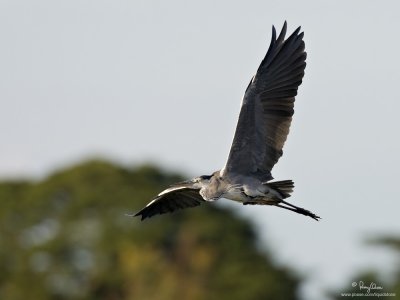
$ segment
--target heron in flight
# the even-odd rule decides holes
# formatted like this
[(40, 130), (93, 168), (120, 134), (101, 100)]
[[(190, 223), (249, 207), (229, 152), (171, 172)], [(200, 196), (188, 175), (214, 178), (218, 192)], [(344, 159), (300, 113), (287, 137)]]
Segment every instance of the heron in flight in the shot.
[(256, 73), (252, 78), (243, 96), (241, 109), (235, 134), (226, 165), (220, 170), (214, 172), (210, 175), (205, 175), (174, 184), (160, 193), (140, 211), (130, 216), (141, 216), (142, 220), (156, 215), (196, 206), (223, 198), (236, 201), (246, 205), (270, 205), (286, 209), (318, 220), (320, 217), (305, 209), (289, 203), (284, 200), (289, 197), (293, 190), (294, 184), (292, 180), (272, 181), (271, 170), (282, 155), (282, 149), (286, 140), (294, 111), (294, 103), (298, 88), (302, 81), (306, 64), (306, 58), (305, 45), (303, 39), (304, 34), (298, 27), (286, 40), (287, 23), (285, 22), (278, 38), (274, 25), (272, 29), (272, 38), (269, 48)]

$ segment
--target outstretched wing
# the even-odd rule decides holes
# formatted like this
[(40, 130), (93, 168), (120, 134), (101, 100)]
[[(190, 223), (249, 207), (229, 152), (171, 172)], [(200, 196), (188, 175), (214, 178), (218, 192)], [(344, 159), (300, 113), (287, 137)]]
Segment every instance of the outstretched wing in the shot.
[(303, 38), (303, 33), (299, 33), (300, 27), (296, 29), (292, 35), (285, 40), (287, 26), (286, 21), (279, 36), (276, 40), (276, 32), (273, 26), (271, 43), (266, 55), (246, 90), (243, 100), (235, 135), (226, 165), (223, 172), (227, 176), (238, 174), (249, 176), (255, 176), (262, 180), (272, 179), (271, 170), (282, 155), (282, 149), (288, 135), (294, 109), (294, 102), (298, 87), (301, 83), (304, 75), (306, 54)]
[(141, 220), (152, 217), (157, 214), (161, 214), (173, 212), (177, 210), (192, 207), (198, 206), (205, 201), (199, 193), (199, 189), (195, 189), (183, 187), (173, 187), (175, 188), (170, 188), (162, 192), (141, 210), (133, 216), (141, 216)]

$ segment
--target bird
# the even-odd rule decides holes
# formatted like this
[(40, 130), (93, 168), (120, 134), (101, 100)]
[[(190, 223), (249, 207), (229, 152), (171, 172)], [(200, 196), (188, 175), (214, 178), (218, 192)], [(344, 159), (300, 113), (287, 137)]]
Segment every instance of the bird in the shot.
[(310, 217), (318, 221), (320, 217), (308, 210), (289, 203), (285, 199), (291, 196), (295, 185), (292, 180), (273, 181), (271, 171), (283, 153), (282, 149), (287, 138), (294, 111), (294, 104), (298, 89), (302, 82), (306, 65), (306, 59), (305, 44), (303, 40), (304, 34), (299, 27), (286, 39), (287, 24), (286, 20), (278, 36), (275, 27), (272, 25), (272, 38), (266, 54), (247, 87), (243, 96), (238, 121), (230, 151), (225, 166), (209, 175), (204, 175), (173, 184), (161, 192), (141, 210), (135, 214), (129, 214), (129, 216), (139, 217), (143, 220), (159, 214), (169, 213), (181, 209), (194, 207), (223, 198), (241, 203), (245, 205), (266, 205), (278, 207)]

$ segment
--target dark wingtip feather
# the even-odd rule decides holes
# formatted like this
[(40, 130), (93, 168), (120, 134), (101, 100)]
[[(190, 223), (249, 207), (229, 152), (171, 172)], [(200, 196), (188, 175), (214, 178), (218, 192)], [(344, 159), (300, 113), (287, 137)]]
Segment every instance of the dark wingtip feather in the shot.
[(283, 42), (286, 35), (287, 29), (287, 22), (285, 21), (280, 33), (277, 40), (278, 44)]
[(142, 210), (135, 214), (133, 213), (125, 213), (125, 216), (130, 217), (135, 217), (139, 216), (143, 214), (143, 208)]
[(299, 34), (301, 27), (300, 26), (293, 32), (292, 36), (296, 36), (300, 37), (301, 40), (302, 37), (302, 33)]
[(141, 211), (137, 213), (133, 216), (136, 217), (140, 217), (142, 222), (146, 217), (145, 214)]
[(136, 217), (141, 217), (141, 221), (143, 221), (145, 219), (145, 215), (142, 209), (141, 211), (140, 211), (133, 216)]
[(136, 213), (126, 213), (125, 216), (130, 217), (136, 217), (141, 216), (141, 219), (142, 221), (146, 218), (150, 216), (147, 214), (145, 214), (145, 211), (146, 207), (144, 208), (135, 214)]
[(276, 30), (274, 24), (272, 27), (272, 32), (271, 45), (274, 41), (275, 43), (276, 37)]
[(142, 221), (155, 215), (156, 213), (149, 211), (145, 211), (143, 210), (134, 215), (136, 216), (141, 217), (141, 221)]

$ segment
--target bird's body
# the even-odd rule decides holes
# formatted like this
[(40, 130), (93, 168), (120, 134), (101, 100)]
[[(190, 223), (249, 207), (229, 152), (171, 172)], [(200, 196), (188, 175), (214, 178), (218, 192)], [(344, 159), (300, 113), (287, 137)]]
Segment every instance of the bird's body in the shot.
[(202, 197), (207, 201), (216, 200), (220, 198), (224, 198), (243, 203), (250, 201), (258, 197), (263, 197), (267, 200), (268, 197), (272, 198), (272, 197), (276, 198), (279, 195), (274, 190), (268, 187), (268, 184), (264, 184), (260, 181), (251, 177), (241, 176), (237, 176), (232, 179), (226, 176), (221, 176), (222, 171), (215, 171), (209, 181), (209, 182), (206, 181), (201, 188), (199, 192)]
[(306, 54), (304, 50), (303, 33), (299, 33), (300, 27), (285, 41), (286, 27), (286, 21), (277, 39), (274, 26), (270, 47), (258, 70), (249, 83), (242, 101), (242, 106), (234, 138), (227, 162), (223, 169), (216, 171), (210, 175), (205, 175), (175, 184), (163, 191), (146, 206), (134, 216), (141, 216), (142, 220), (157, 214), (172, 212), (178, 209), (192, 207), (222, 198), (233, 200), (245, 204), (271, 205), (287, 209), (313, 218), (318, 221), (319, 217), (309, 211), (286, 202), (284, 199), (289, 197), (294, 187), (292, 180), (272, 181), (271, 170), (281, 156), (283, 146), (286, 140), (294, 111), (294, 102), (298, 87), (301, 83), (304, 74)]

